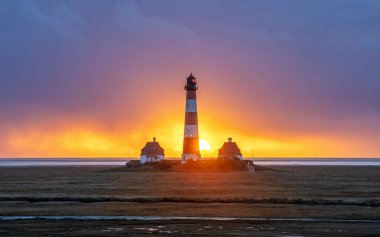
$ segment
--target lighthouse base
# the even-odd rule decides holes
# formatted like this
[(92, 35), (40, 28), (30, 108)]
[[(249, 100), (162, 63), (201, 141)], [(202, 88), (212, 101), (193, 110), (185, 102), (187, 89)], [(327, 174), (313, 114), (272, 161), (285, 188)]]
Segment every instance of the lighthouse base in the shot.
[(201, 158), (200, 154), (182, 154), (181, 158), (181, 162), (184, 163), (185, 163), (189, 160), (197, 161), (198, 160)]

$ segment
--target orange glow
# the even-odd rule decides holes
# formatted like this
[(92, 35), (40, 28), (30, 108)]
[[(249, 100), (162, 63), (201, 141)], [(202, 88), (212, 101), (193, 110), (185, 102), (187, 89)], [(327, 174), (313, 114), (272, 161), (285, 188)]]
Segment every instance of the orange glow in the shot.
[[(2, 157), (130, 157), (139, 157), (141, 148), (156, 135), (158, 141), (164, 149), (167, 157), (179, 157), (182, 151), (183, 133), (183, 117), (162, 116), (150, 121), (145, 121), (135, 126), (128, 127), (122, 123), (117, 125), (113, 128), (105, 128), (94, 122), (85, 121), (80, 122), (69, 119), (63, 122), (63, 126), (54, 127), (54, 125), (47, 127), (40, 125), (40, 127), (21, 127), (12, 131), (8, 137), (5, 152), (0, 153)], [(354, 148), (365, 144), (358, 144), (353, 141), (327, 137), (287, 136), (280, 136), (275, 133), (261, 133), (251, 134), (221, 121), (215, 122), (212, 116), (208, 117), (203, 113), (200, 119), (199, 127), (201, 136), (200, 145), (202, 157), (216, 157), (219, 149), (229, 136), (237, 143), (245, 157), (250, 157), (253, 150), (254, 157), (324, 157), (327, 153), (329, 157), (353, 157), (364, 156), (372, 157), (374, 150), (368, 149), (366, 154), (360, 153)]]
[[(0, 157), (138, 157), (143, 146), (155, 136), (165, 151), (166, 157), (180, 157), (182, 152), (184, 125), (184, 113), (185, 93), (182, 89), (183, 80), (178, 80), (167, 89), (168, 93), (161, 94), (159, 100), (152, 97), (136, 98), (133, 102), (117, 100), (119, 104), (114, 105), (119, 114), (95, 117), (73, 114), (36, 113), (34, 117), (30, 116), (22, 122), (16, 122), (3, 125), (8, 130), (1, 133)], [(198, 93), (198, 108), (200, 145), (202, 157), (216, 157), (219, 149), (230, 136), (237, 143), (244, 157), (251, 157), (252, 153), (254, 157), (377, 157), (380, 153), (375, 135), (369, 134), (358, 135), (354, 130), (344, 133), (335, 131), (322, 133), (304, 131), (285, 127), (273, 127), (273, 123), (270, 119), (281, 119), (267, 107), (241, 100), (239, 96), (231, 96), (225, 88), (212, 88), (219, 85), (203, 82)], [(151, 89), (137, 83), (136, 90), (157, 90), (154, 84)], [(223, 75), (209, 75), (205, 72), (201, 77), (208, 78), (219, 78)], [(361, 127), (356, 128), (349, 126), (359, 132)]]

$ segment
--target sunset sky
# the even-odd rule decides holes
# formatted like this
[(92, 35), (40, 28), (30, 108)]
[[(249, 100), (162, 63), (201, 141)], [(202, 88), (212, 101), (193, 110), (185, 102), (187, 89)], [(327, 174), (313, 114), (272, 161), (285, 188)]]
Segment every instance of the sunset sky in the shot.
[(263, 1), (216, 0), (130, 1), (0, 1), (0, 157), (138, 157), (142, 147), (155, 136), (169, 157), (180, 157), (182, 148), (186, 93), (184, 89), (186, 77), (192, 72), (198, 81), (199, 137), (210, 144), (211, 149), (202, 151), (202, 157), (213, 157), (229, 136), (236, 141), (245, 157), (251, 156), (251, 149), (255, 157), (380, 157), (380, 1), (373, 0)]

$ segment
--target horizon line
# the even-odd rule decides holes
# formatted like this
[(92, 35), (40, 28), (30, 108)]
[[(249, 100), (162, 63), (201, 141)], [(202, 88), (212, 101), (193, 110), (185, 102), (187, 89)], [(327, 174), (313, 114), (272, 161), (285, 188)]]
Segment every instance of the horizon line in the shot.
[[(140, 157), (136, 157), (134, 156), (132, 157), (0, 157), (0, 161), (2, 159), (140, 159)], [(255, 159), (380, 159), (380, 157), (243, 157), (244, 160)], [(165, 159), (181, 159), (181, 157), (165, 157)], [(218, 157), (203, 157), (200, 159), (215, 159)]]

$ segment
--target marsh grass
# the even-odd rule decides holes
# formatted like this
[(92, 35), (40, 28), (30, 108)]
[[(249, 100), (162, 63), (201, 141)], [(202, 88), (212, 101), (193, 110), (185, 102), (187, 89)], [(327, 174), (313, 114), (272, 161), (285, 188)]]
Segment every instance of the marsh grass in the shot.
[(111, 169), (103, 167), (47, 167), (43, 168), (0, 168), (0, 215), (26, 215), (31, 214), (42, 215), (55, 215), (59, 214), (82, 215), (102, 214), (117, 215), (150, 215), (247, 216), (313, 217), (350, 218), (380, 218), (380, 209), (379, 205), (380, 195), (380, 168), (376, 167), (278, 167), (282, 172), (267, 170), (255, 173), (239, 172), (165, 172), (150, 171), (138, 172), (125, 172), (125, 167)]

